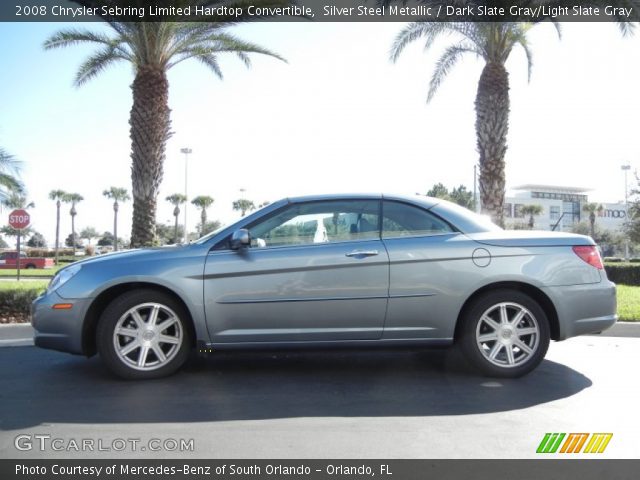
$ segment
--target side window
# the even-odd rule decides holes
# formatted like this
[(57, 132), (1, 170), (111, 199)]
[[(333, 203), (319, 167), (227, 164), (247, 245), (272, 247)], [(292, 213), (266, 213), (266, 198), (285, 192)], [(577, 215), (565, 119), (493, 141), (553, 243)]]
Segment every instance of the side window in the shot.
[(379, 238), (379, 202), (374, 200), (354, 200), (352, 201), (335, 201), (315, 202), (292, 205), (268, 219), (260, 221), (249, 229), (251, 234), (252, 242), (252, 247), (261, 248), (348, 241)]
[(383, 201), (383, 217), (382, 234), (383, 238), (407, 236), (426, 236), (450, 233), (454, 231), (451, 226), (431, 213), (423, 209), (410, 205), (398, 202)]

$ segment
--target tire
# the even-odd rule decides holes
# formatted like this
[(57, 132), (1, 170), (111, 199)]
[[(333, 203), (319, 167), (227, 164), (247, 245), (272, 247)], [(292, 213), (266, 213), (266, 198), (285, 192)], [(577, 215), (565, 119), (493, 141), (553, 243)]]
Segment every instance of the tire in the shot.
[(28, 264), (27, 266), (26, 264), (26, 269), (34, 269), (37, 267), (33, 264)]
[(487, 376), (507, 378), (514, 378), (522, 376), (530, 372), (538, 366), (546, 355), (550, 339), (550, 329), (548, 319), (544, 311), (534, 299), (520, 291), (504, 289), (486, 293), (473, 301), (462, 317), (457, 343), (464, 356), (476, 368)]
[[(125, 379), (149, 379), (167, 376), (177, 371), (188, 359), (193, 341), (193, 334), (188, 315), (183, 306), (170, 295), (150, 289), (144, 289), (127, 292), (113, 300), (102, 313), (97, 327), (96, 338), (97, 349), (106, 366), (116, 375)], [(152, 325), (161, 326), (161, 330), (152, 328)]]

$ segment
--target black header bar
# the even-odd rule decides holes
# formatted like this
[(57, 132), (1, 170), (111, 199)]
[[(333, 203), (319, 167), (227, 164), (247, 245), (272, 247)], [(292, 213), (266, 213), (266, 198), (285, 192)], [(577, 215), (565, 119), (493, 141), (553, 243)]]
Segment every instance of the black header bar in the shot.
[(12, 0), (1, 0), (0, 5), (0, 22), (94, 22), (106, 20), (118, 22), (160, 22), (164, 21), (209, 22), (229, 22), (252, 21), (285, 22), (297, 21), (334, 22), (338, 21), (359, 22), (411, 22), (415, 21), (494, 22), (538, 22), (547, 21), (570, 22), (631, 22), (640, 20), (640, 0), (416, 0)]

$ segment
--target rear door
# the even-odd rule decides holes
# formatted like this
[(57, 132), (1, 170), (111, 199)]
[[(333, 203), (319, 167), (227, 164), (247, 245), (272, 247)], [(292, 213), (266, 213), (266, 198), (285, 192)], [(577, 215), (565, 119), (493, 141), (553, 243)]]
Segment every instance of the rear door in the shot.
[(384, 334), (384, 339), (408, 339), (423, 338), (436, 339), (451, 338), (460, 304), (464, 301), (462, 285), (477, 272), (468, 269), (473, 248), (472, 242), (446, 222), (428, 210), (402, 202), (384, 200), (382, 212), (382, 238), (390, 258), (390, 284), (388, 310)]

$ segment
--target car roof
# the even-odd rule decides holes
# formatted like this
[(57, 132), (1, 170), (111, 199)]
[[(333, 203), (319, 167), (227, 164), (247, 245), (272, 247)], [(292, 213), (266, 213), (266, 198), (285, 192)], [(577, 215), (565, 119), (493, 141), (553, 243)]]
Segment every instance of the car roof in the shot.
[(311, 195), (294, 197), (290, 197), (285, 200), (291, 203), (301, 203), (313, 201), (342, 200), (378, 200), (383, 198), (389, 200), (393, 200), (416, 204), (429, 209), (442, 201), (436, 198), (418, 195), (391, 194), (387, 193), (344, 193), (342, 194), (331, 194)]

